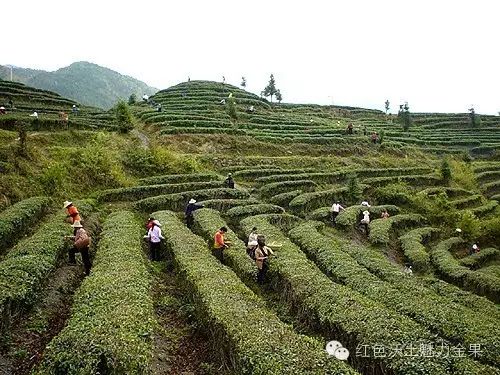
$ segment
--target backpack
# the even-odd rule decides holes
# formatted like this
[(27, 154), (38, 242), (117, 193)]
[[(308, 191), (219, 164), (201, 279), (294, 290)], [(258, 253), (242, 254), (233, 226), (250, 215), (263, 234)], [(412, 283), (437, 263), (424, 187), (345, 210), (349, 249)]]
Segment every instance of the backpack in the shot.
[(250, 246), (252, 247), (247, 247), (246, 251), (249, 256), (252, 260), (256, 260), (255, 251), (257, 247), (258, 246)]

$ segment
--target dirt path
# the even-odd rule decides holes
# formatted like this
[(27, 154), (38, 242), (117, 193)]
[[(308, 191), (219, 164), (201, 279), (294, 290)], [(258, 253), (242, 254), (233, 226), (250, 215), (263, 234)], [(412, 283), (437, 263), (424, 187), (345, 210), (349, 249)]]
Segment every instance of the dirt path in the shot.
[(6, 339), (6, 346), (0, 351), (0, 375), (7, 374), (16, 375), (29, 374), (32, 368), (38, 363), (45, 348), (52, 338), (62, 330), (69, 315), (74, 292), (80, 284), (83, 278), (83, 269), (79, 266), (63, 265), (55, 271), (39, 299), (39, 303), (26, 315), (20, 317), (13, 324)]
[(148, 149), (150, 146), (150, 142), (148, 137), (144, 133), (139, 130), (135, 128), (131, 131), (131, 134), (140, 140), (143, 147), (143, 148)]
[(153, 361), (153, 375), (174, 374), (224, 374), (220, 364), (214, 363), (210, 357), (210, 345), (206, 338), (196, 329), (195, 324), (189, 320), (191, 305), (185, 303), (182, 299), (183, 293), (178, 284), (174, 272), (166, 270), (165, 261), (153, 263), (152, 268), (155, 277), (154, 286), (154, 295), (156, 315), (160, 326), (154, 338), (155, 353)]

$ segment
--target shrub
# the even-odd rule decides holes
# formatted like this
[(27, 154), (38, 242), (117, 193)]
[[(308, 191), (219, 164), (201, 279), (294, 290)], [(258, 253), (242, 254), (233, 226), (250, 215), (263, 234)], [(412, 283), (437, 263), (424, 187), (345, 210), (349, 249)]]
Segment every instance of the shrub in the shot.
[(462, 231), (461, 236), (467, 241), (471, 242), (476, 240), (480, 236), (481, 230), (481, 223), (470, 210), (466, 210), (460, 214), (456, 223), (456, 228), (460, 228)]
[(315, 222), (307, 222), (292, 229), (289, 233), (290, 238), (317, 264), (319, 268), (335, 282), (344, 284), (354, 290), (398, 312), (411, 318), (433, 332), (438, 331), (441, 336), (453, 341), (457, 340), (467, 345), (475, 343), (488, 341), (488, 353), (482, 353), (494, 362), (498, 359), (498, 345), (496, 337), (500, 337), (500, 332), (494, 319), (489, 319), (485, 314), (479, 322), (479, 316), (466, 308), (455, 304), (451, 304), (443, 298), (424, 288), (415, 288), (401, 277), (401, 282), (388, 283), (379, 279), (345, 252), (344, 247), (353, 247), (352, 243), (339, 241), (320, 234)]
[(399, 215), (392, 216), (386, 219), (377, 219), (370, 222), (370, 231), (369, 238), (372, 243), (379, 244), (388, 244), (390, 240), (390, 235), (392, 230), (397, 229), (406, 229), (411, 226), (417, 225), (422, 223), (426, 220), (423, 216), (416, 214), (401, 214)]
[(413, 194), (408, 187), (406, 183), (399, 182), (399, 183), (390, 184), (383, 187), (380, 187), (375, 190), (374, 195), (379, 204), (386, 204), (403, 205), (409, 203)]
[(297, 196), (301, 194), (302, 194), (303, 190), (293, 190), (283, 193), (282, 193), (275, 195), (269, 199), (270, 203), (278, 205), (278, 206), (287, 207), (290, 201)]
[(249, 197), (249, 193), (242, 190), (223, 188), (216, 188), (214, 189), (207, 189), (171, 194), (157, 196), (143, 199), (135, 202), (134, 207), (139, 210), (143, 211), (150, 212), (156, 209), (169, 209), (177, 211), (183, 211), (189, 199), (193, 198), (199, 201), (210, 199), (245, 199)]
[(451, 179), (452, 176), (450, 164), (446, 158), (443, 158), (441, 164), (440, 169), (441, 179), (442, 177), (444, 183), (447, 184), (448, 184)]
[(491, 260), (498, 259), (500, 254), (500, 251), (494, 248), (485, 248), (487, 249), (482, 249), (479, 253), (475, 253), (460, 259), (459, 263), (462, 265), (474, 270), (479, 268), (487, 262)]
[[(240, 223), (246, 234), (255, 226), (266, 235), (268, 242), (275, 242), (283, 244), (276, 252), (277, 256), (270, 261), (270, 273), (274, 279), (271, 284), (275, 289), (293, 307), (301, 318), (310, 325), (321, 330), (321, 334), (327, 337), (333, 335), (352, 352), (360, 343), (370, 345), (375, 343), (388, 346), (419, 341), (432, 341), (431, 334), (410, 319), (388, 309), (381, 304), (345, 286), (333, 282), (309, 260), (302, 251), (283, 235), (279, 229), (269, 223), (266, 218), (259, 216), (244, 219)], [(402, 374), (411, 373), (441, 374), (448, 371), (449, 360), (441, 358), (412, 357), (403, 359), (393, 358), (381, 358), (377, 360), (370, 358), (359, 358), (359, 368), (367, 366), (378, 372), (389, 371)], [(346, 308), (346, 306), (356, 306), (356, 308)]]
[(223, 181), (202, 181), (200, 182), (190, 182), (175, 184), (170, 184), (150, 185), (129, 187), (127, 188), (111, 189), (102, 191), (97, 194), (99, 201), (103, 202), (110, 201), (124, 201), (131, 200), (133, 201), (153, 196), (185, 192), (197, 190), (221, 187), (223, 186)]
[(126, 133), (132, 129), (133, 129), (133, 118), (128, 105), (123, 101), (119, 101), (114, 109), (115, 115), (116, 116), (115, 120), (119, 129), (121, 133)]
[[(357, 205), (353, 206), (347, 207), (342, 211), (340, 212), (336, 219), (336, 223), (342, 226), (349, 227), (353, 226), (360, 220), (358, 220), (363, 211), (367, 209), (365, 206)], [(399, 214), (400, 210), (397, 206), (389, 205), (382, 205), (380, 206), (372, 206), (368, 208), (368, 210), (372, 216), (372, 220), (375, 218), (379, 218), (385, 209), (391, 215)], [(328, 215), (329, 213), (329, 207), (325, 207), (315, 211), (311, 214), (310, 219), (315, 220), (322, 220), (327, 217), (326, 209), (328, 209)]]
[(456, 209), (449, 201), (445, 193), (441, 192), (439, 194), (433, 195), (422, 194), (418, 193), (412, 197), (411, 203), (414, 209), (418, 212), (426, 216), (429, 220), (437, 225), (441, 225), (445, 224), (450, 225), (454, 225), (454, 222), (458, 214)]
[(362, 195), (362, 189), (356, 174), (353, 174), (348, 176), (346, 195), (347, 202), (350, 204), (355, 204), (353, 203), (358, 202)]
[(253, 216), (261, 214), (280, 214), (284, 213), (284, 209), (282, 207), (271, 204), (264, 204), (259, 204), (240, 206), (232, 208), (225, 213), (231, 220), (235, 221), (239, 221), (244, 217)]
[(458, 260), (453, 257), (449, 250), (453, 247), (463, 244), (463, 239), (455, 237), (442, 241), (431, 250), (431, 258), (432, 262), (436, 267), (438, 271), (444, 279), (457, 285), (472, 290), (476, 293), (487, 297), (496, 303), (500, 302), (500, 285), (497, 278), (476, 271), (472, 271), (465, 267), (459, 264)]
[(49, 204), (49, 199), (46, 197), (32, 197), (19, 202), (7, 208), (7, 209), (0, 213), (0, 253), (6, 250), (8, 246), (9, 246), (15, 242), (29, 231), (30, 227), (34, 226), (45, 214)]
[[(165, 233), (167, 246), (173, 255), (175, 265), (186, 286), (195, 306), (196, 315), (214, 343), (221, 349), (219, 353), (224, 355), (236, 373), (243, 374), (268, 374), (291, 373), (301, 374), (323, 372), (354, 374), (355, 372), (342, 362), (330, 360), (324, 353), (323, 345), (310, 338), (296, 334), (289, 326), (285, 325), (272, 313), (264, 307), (264, 303), (251, 292), (230, 269), (220, 264), (210, 253), (204, 241), (190, 232), (172, 213), (156, 211), (153, 215), (163, 222), (170, 229)], [(201, 210), (197, 210), (194, 215), (199, 215)], [(273, 348), (272, 352), (262, 348)], [(241, 254), (249, 260), (247, 254)]]
[(425, 272), (429, 270), (430, 266), (430, 257), (423, 243), (427, 242), (438, 233), (440, 232), (440, 230), (432, 227), (424, 227), (412, 230), (399, 238), (403, 252), (408, 261), (412, 264), (414, 270), (418, 272)]
[(155, 176), (140, 179), (139, 182), (143, 185), (171, 184), (174, 184), (187, 182), (210, 181), (221, 179), (218, 175), (214, 173), (190, 173), (188, 174), (175, 174)]
[(249, 198), (247, 199), (214, 199), (204, 200), (200, 202), (205, 208), (209, 208), (221, 212), (225, 212), (230, 209), (235, 207), (258, 204), (260, 202), (254, 198)]
[(296, 180), (294, 181), (285, 181), (272, 183), (262, 186), (259, 190), (260, 194), (264, 196), (269, 197), (273, 195), (282, 193), (291, 190), (289, 189), (294, 189), (299, 188), (303, 190), (312, 190), (316, 187), (316, 183), (311, 180)]
[(66, 326), (49, 344), (39, 371), (40, 374), (63, 374), (124, 373), (136, 374), (149, 372), (153, 352), (152, 336), (155, 325), (153, 302), (150, 293), (152, 279), (144, 260), (141, 243), (141, 227), (131, 212), (122, 211), (111, 214), (105, 222), (91, 275), (85, 279), (76, 294), (72, 309), (72, 314)]

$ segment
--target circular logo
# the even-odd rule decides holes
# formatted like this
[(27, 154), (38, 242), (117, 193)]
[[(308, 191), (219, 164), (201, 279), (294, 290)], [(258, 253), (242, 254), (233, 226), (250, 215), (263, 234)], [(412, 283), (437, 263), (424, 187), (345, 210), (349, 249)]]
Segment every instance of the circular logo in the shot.
[(339, 342), (334, 340), (329, 342), (326, 345), (326, 350), (329, 355), (334, 356), (337, 349), (342, 348), (342, 344)]
[(334, 352), (334, 356), (338, 359), (343, 361), (347, 360), (349, 356), (349, 352), (347, 348), (341, 347)]

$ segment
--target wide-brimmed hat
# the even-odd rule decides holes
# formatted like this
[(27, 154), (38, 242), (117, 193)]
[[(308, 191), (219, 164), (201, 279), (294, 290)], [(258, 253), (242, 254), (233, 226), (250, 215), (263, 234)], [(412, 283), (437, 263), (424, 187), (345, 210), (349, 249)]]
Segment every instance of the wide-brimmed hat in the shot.
[(365, 211), (367, 210), (363, 211), (363, 215), (369, 215), (369, 211)]
[(83, 226), (80, 221), (75, 221), (71, 226), (74, 228), (83, 228)]
[(248, 246), (257, 246), (258, 244), (258, 242), (256, 241), (250, 241), (248, 244)]
[(161, 227), (161, 223), (157, 220), (155, 220), (154, 219), (153, 224), (159, 227)]
[(189, 204), (193, 204), (197, 202), (196, 201), (195, 199), (190, 199), (189, 202)]
[(72, 205), (72, 202), (70, 201), (66, 201), (63, 203), (64, 207), (65, 208), (66, 208), (71, 205)]

